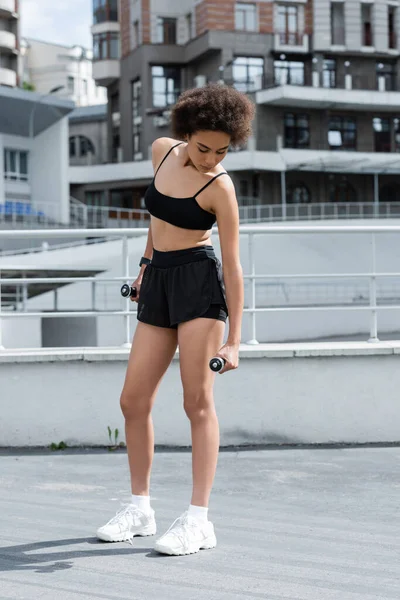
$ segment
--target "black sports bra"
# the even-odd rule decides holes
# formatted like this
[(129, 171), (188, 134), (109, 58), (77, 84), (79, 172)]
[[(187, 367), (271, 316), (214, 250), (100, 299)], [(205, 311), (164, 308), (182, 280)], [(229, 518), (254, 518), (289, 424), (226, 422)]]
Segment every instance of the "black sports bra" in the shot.
[(222, 175), (227, 174), (226, 172), (219, 173), (212, 179), (193, 196), (188, 198), (176, 198), (163, 194), (156, 189), (155, 182), (156, 176), (160, 168), (173, 149), (184, 142), (180, 142), (170, 149), (161, 162), (145, 195), (145, 205), (150, 214), (155, 217), (178, 227), (194, 230), (207, 230), (212, 228), (216, 221), (216, 216), (212, 213), (202, 208), (197, 202), (196, 197), (216, 179)]

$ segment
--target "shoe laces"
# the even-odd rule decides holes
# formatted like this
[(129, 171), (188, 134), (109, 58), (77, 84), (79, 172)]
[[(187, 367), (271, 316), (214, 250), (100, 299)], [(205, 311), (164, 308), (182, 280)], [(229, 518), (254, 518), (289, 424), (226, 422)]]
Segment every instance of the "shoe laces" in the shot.
[(138, 508), (131, 504), (126, 504), (121, 506), (123, 507), (117, 511), (115, 516), (110, 520), (108, 524), (111, 525), (116, 524), (120, 524), (124, 519), (126, 520), (129, 516), (131, 517), (140, 516), (141, 511)]
[(196, 534), (196, 530), (199, 530), (199, 525), (197, 521), (193, 517), (189, 516), (188, 512), (185, 512), (179, 517), (175, 520), (167, 531), (164, 535), (173, 534), (181, 543), (185, 547), (187, 547), (189, 541), (189, 537), (194, 537)]

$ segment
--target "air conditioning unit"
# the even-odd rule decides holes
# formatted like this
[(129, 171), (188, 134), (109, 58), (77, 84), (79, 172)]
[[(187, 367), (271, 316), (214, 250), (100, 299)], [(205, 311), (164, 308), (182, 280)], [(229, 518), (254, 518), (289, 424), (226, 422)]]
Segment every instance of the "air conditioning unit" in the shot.
[(202, 87), (206, 86), (207, 82), (207, 77), (204, 75), (196, 75), (198, 76), (194, 77), (194, 86), (197, 87)]

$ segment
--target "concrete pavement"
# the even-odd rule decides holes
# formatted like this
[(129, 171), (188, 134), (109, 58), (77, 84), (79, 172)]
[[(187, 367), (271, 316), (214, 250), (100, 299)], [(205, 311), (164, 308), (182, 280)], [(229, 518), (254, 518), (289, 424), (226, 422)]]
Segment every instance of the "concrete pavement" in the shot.
[[(186, 557), (164, 557), (152, 552), (153, 538), (135, 538), (133, 547), (126, 543), (108, 544), (98, 542), (94, 535), (96, 528), (108, 520), (129, 496), (127, 458), (125, 452), (33, 453), (0, 454), (0, 600), (32, 599), (37, 600), (237, 600), (400, 600), (400, 447), (385, 448), (309, 449), (221, 452), (209, 517), (215, 524), (218, 541), (217, 549)], [(190, 499), (190, 452), (158, 452), (155, 457), (152, 485), (152, 496), (160, 534), (187, 506)]]

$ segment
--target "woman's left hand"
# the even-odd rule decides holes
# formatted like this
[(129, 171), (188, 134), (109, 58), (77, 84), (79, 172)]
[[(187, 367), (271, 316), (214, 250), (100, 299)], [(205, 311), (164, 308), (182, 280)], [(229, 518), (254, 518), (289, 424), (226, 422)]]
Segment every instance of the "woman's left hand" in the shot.
[(225, 359), (225, 364), (223, 368), (218, 374), (222, 374), (230, 370), (238, 369), (239, 363), (239, 344), (233, 344), (227, 343), (222, 346), (215, 356)]

